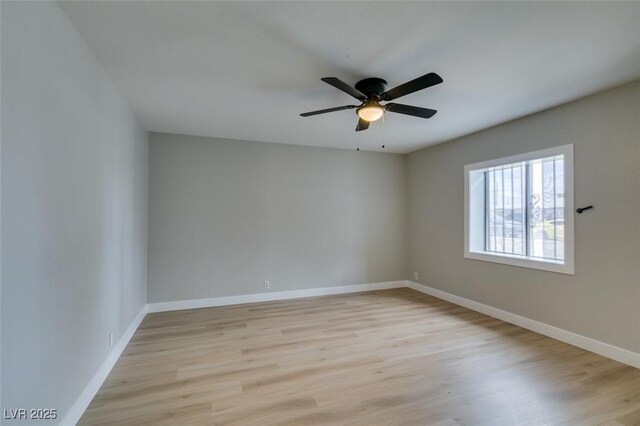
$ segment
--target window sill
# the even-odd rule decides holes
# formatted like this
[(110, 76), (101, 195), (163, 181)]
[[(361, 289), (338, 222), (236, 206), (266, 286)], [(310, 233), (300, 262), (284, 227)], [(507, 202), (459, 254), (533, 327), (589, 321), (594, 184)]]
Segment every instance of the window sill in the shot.
[(499, 254), (488, 252), (466, 252), (464, 258), (503, 264), (513, 266), (540, 270), (571, 275), (574, 275), (574, 269), (573, 264), (567, 261), (563, 263), (559, 261), (540, 260), (523, 256), (503, 254)]

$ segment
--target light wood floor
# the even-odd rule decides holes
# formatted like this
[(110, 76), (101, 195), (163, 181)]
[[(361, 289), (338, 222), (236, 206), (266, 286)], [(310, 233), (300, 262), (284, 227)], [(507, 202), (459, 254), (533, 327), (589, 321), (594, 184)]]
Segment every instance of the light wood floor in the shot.
[(640, 425), (640, 371), (583, 350), (406, 288), (364, 293), (151, 314), (146, 317), (79, 424), (224, 424), (257, 425), (279, 424), (384, 425), (593, 425)]

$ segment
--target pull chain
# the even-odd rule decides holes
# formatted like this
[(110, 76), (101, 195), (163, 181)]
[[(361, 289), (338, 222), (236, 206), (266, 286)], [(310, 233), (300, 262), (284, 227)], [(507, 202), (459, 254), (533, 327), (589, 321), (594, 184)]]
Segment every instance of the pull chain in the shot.
[[(384, 127), (385, 123), (385, 114), (383, 114), (382, 117), (382, 124)], [(382, 146), (382, 149), (386, 148), (385, 147), (384, 143)]]

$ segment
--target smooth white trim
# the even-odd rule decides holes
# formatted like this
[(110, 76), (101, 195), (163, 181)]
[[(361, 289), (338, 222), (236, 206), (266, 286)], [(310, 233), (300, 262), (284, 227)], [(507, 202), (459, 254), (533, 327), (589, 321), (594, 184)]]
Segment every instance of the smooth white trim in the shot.
[(472, 170), (483, 169), (502, 166), (508, 164), (534, 160), (542, 158), (551, 157), (556, 155), (569, 154), (573, 155), (573, 144), (565, 144), (567, 145), (562, 145), (535, 151), (528, 152), (489, 160), (465, 165), (465, 170)]
[[(464, 166), (464, 257), (470, 259), (491, 262), (552, 272), (574, 275), (574, 168), (573, 164), (574, 150), (574, 144), (569, 144), (527, 153), (470, 164)], [(480, 245), (478, 236), (471, 234), (471, 222), (484, 222), (484, 208), (479, 209), (477, 205), (477, 197), (472, 198), (475, 192), (470, 187), (477, 186), (478, 182), (471, 182), (473, 172), (503, 165), (549, 157), (557, 155), (564, 155), (564, 174), (565, 180), (564, 184), (565, 222), (565, 251), (564, 262), (552, 262), (523, 256), (500, 254), (484, 251), (484, 240)], [(470, 213), (472, 208), (475, 213)], [(481, 214), (482, 218), (476, 217)]]
[(392, 281), (388, 282), (361, 284), (342, 286), (326, 287), (297, 290), (263, 293), (259, 293), (235, 296), (227, 296), (211, 298), (167, 302), (151, 303), (147, 305), (148, 312), (160, 312), (222, 306), (280, 300), (319, 296), (361, 292), (406, 287), (405, 281)]
[(600, 355), (640, 369), (640, 354), (556, 327), (468, 299), (420, 284), (411, 281), (407, 281), (407, 286), (412, 289), (464, 307), (507, 322), (552, 338), (581, 348)]
[(99, 368), (81, 394), (74, 403), (60, 423), (60, 425), (74, 425), (78, 422), (88, 406), (100, 388), (132, 337), (144, 318), (147, 312), (147, 305), (145, 305), (132, 322)]
[(523, 256), (485, 252), (480, 252), (466, 251), (464, 257), (468, 259), (484, 261), (503, 264), (513, 266), (559, 273), (574, 275), (573, 265), (559, 263)]

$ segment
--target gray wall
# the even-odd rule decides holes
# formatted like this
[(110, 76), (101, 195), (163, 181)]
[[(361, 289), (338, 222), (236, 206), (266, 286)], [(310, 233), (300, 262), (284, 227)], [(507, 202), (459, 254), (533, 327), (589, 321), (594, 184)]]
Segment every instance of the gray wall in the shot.
[(148, 135), (57, 3), (3, 2), (1, 22), (2, 90), (2, 177), (2, 408), (57, 408), (62, 418), (109, 353), (108, 334), (113, 331), (116, 342), (146, 302), (146, 248)]
[[(0, 103), (0, 409), (3, 407), (2, 402), (2, 333), (2, 263), (2, 246), (1, 242), (2, 236), (2, 199), (1, 195), (2, 157), (2, 112), (1, 101)], [(2, 1), (0, 1), (0, 47), (2, 43), (2, 33), (1, 29), (2, 15)], [(0, 53), (0, 97), (1, 99), (2, 89), (1, 79), (2, 73), (2, 56)], [(0, 420), (0, 424), (2, 424), (2, 420)]]
[(405, 156), (230, 140), (152, 133), (150, 137), (149, 248), (149, 302), (171, 301), (265, 292), (262, 281), (271, 280), (271, 292), (287, 290), (390, 281), (404, 279), (406, 268), (406, 239)]
[[(409, 273), (420, 272), (420, 283), (640, 353), (640, 83), (636, 82), (453, 141), (413, 153), (408, 156), (409, 242)], [(463, 258), (463, 165), (564, 144), (575, 144), (575, 206), (594, 204), (595, 209), (575, 217), (575, 276), (566, 275), (473, 260)]]

